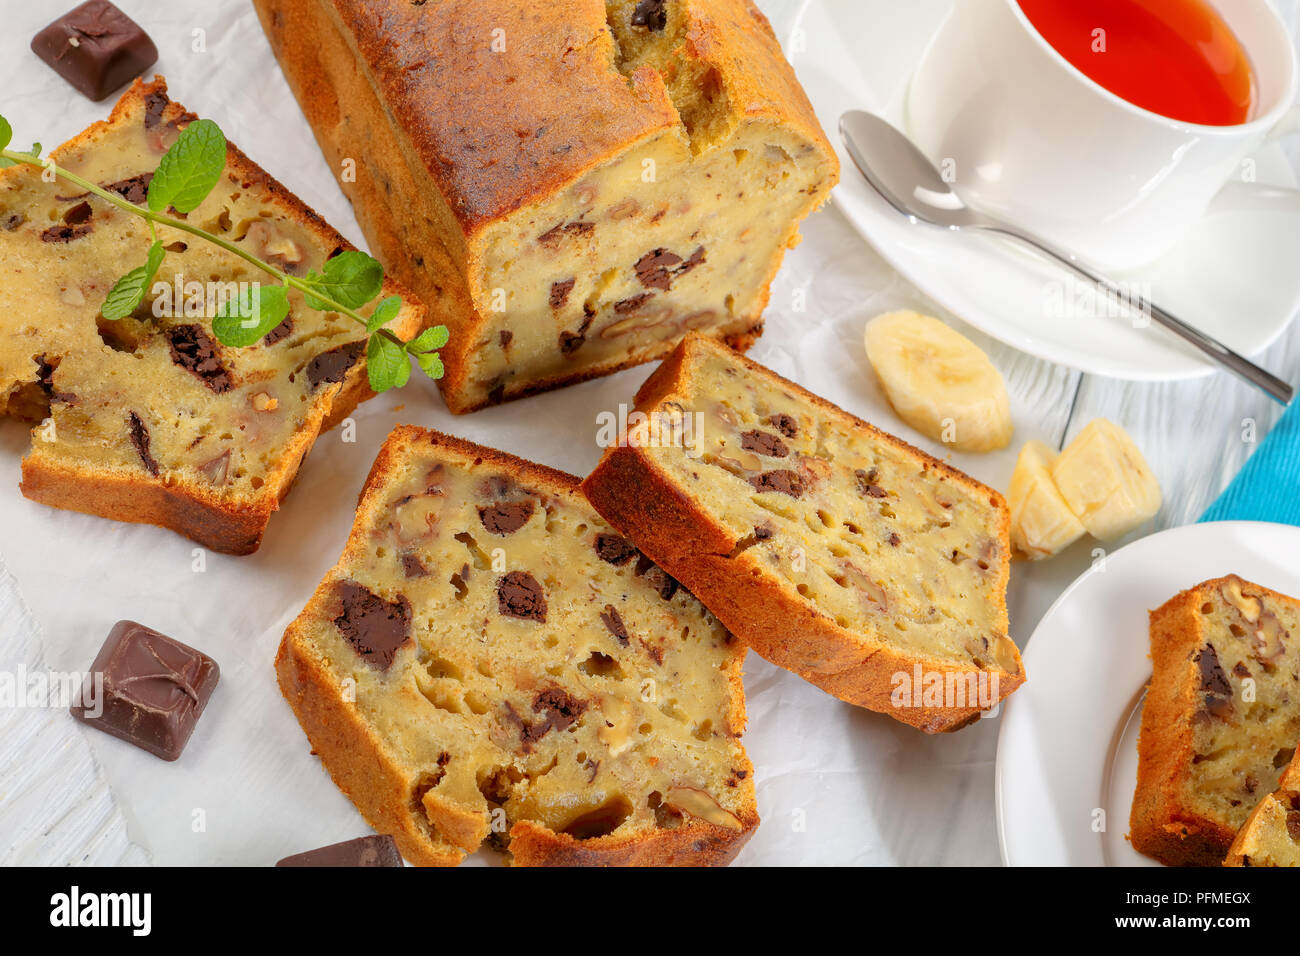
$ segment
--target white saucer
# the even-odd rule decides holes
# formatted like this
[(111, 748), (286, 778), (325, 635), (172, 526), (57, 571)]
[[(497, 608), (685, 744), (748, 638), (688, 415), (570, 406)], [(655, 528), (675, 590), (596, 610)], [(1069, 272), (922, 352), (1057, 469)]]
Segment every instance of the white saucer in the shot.
[[(1208, 375), (1218, 367), (1159, 327), (1135, 328), (1127, 316), (1079, 314), (1067, 274), (1004, 240), (908, 223), (867, 185), (844, 151), (838, 135), (838, 116), (851, 107), (876, 112), (904, 130), (902, 102), (910, 75), (952, 0), (809, 0), (794, 33), (782, 40), (823, 126), (839, 151), (843, 178), (832, 199), (858, 231), (905, 277), (944, 308), (990, 335), (1029, 354), (1090, 373), (1131, 380), (1164, 381)], [(1136, 283), (1162, 306), (1246, 355), (1256, 355), (1281, 336), (1300, 304), (1300, 201), (1291, 196), (1268, 200), (1236, 183), (1219, 196), (1210, 212), (1175, 250), (1154, 265), (1116, 279)], [(1255, 156), (1257, 181), (1277, 186), (1296, 186), (1295, 175), (1281, 147), (1273, 142)]]
[(1300, 594), (1300, 528), (1266, 523), (1224, 522), (1177, 527), (1142, 539), (1119, 550), (1075, 581), (1045, 614), (1022, 655), (1028, 680), (1004, 705), (996, 762), (996, 797), (1001, 853), (1007, 865), (1138, 866), (1159, 865), (1134, 851), (1126, 838), (1137, 769), (1136, 745), (1143, 691), (1150, 676), (1148, 613), (1188, 586), (1231, 573), (1288, 594)]

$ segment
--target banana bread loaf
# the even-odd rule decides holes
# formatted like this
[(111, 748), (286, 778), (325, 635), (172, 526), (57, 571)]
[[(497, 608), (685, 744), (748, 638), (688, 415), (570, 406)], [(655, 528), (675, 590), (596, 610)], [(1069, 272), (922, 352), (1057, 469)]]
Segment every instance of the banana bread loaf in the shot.
[(1300, 735), (1300, 601), (1231, 575), (1202, 583), (1176, 596), (1150, 615), (1152, 674), (1140, 726), (1138, 779), (1131, 815), (1131, 842), (1137, 850), (1167, 865), (1220, 865), (1237, 833), (1257, 803), (1276, 788)]
[(708, 864), (729, 862), (757, 824), (752, 768), (738, 740), (745, 718), (740, 668), (744, 649), (692, 596), (603, 523), (577, 491), (577, 479), (464, 441), (410, 427), (393, 431), (371, 471), (345, 552), (283, 639), (276, 664), (280, 685), (328, 772), (378, 831), (393, 834), (406, 858), (420, 864), (455, 864), (486, 841), (508, 848), (515, 864)]
[[(290, 316), (259, 344), (243, 349), (224, 348), (210, 334), (214, 298), (266, 277), (231, 252), (161, 225), (158, 238), (170, 248), (152, 288), (135, 314), (112, 323), (100, 317), (101, 304), (117, 279), (144, 260), (151, 238), (146, 222), (60, 180), (46, 182), (39, 168), (18, 166), (0, 173), (0, 411), (35, 423), (32, 450), (23, 463), (22, 493), (41, 503), (125, 521), (151, 523), (171, 529), (217, 551), (240, 554), (256, 550), (269, 520), (318, 435), (370, 396), (364, 365), (365, 329), (348, 318), (305, 308), (299, 292), (290, 292)], [(298, 275), (350, 244), (284, 188), (230, 145), (223, 179), (187, 219)], [(193, 116), (167, 97), (165, 82), (159, 77), (149, 84), (137, 81), (118, 103), (108, 121), (96, 124), (53, 153), (55, 162), (141, 205), (158, 160)], [(403, 294), (408, 303), (390, 328), (407, 338), (423, 324), (423, 311), (399, 285), (389, 282), (384, 294)]]
[(254, 0), (272, 47), (375, 252), (392, 272), (409, 284), (452, 331), (441, 388), (450, 409), (457, 413), (663, 357), (690, 328), (744, 348), (758, 335), (771, 281), (803, 218), (823, 201), (839, 175), (837, 161), (764, 16), (747, 0), (583, 0), (537, 5), (505, 0)]
[(1300, 867), (1300, 749), (1296, 749), (1278, 784), (1278, 789), (1261, 800), (1237, 834), (1228, 852), (1225, 866), (1251, 866)]
[(642, 387), (628, 427), (582, 487), (599, 512), (669, 573), (683, 582), (739, 637), (764, 657), (849, 702), (881, 712), (929, 732), (952, 730), (969, 723), (1024, 682), (1020, 656), (1008, 633), (1005, 591), (1009, 573), (1008, 512), (999, 494), (703, 336), (690, 335)]

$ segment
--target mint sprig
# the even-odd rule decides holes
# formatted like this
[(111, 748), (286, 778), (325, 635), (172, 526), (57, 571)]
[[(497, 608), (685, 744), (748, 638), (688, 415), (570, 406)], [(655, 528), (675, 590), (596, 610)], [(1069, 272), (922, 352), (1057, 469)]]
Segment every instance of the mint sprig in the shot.
[(161, 242), (156, 240), (149, 247), (145, 264), (131, 270), (118, 279), (107, 295), (101, 309), (101, 316), (111, 321), (117, 321), (130, 315), (140, 305), (151, 286), (165, 256), (165, 251)]
[[(326, 262), (322, 272), (310, 271), (304, 280), (310, 289), (350, 308), (360, 308), (378, 296), (382, 289), (383, 267), (371, 257), (358, 251), (348, 250), (340, 253)], [(307, 300), (314, 308), (325, 309), (324, 301), (308, 291)]]
[(224, 135), (215, 122), (200, 118), (186, 127), (161, 159), (148, 188), (147, 207), (154, 212), (164, 212), (169, 206), (186, 215), (197, 208), (216, 185), (225, 169), (227, 146)]
[(287, 317), (290, 310), (285, 286), (264, 285), (243, 288), (238, 297), (225, 303), (213, 320), (213, 330), (219, 342), (234, 347), (245, 347), (255, 344)]
[(173, 228), (209, 242), (238, 257), (275, 279), (276, 283), (246, 287), (236, 299), (224, 304), (212, 320), (213, 335), (225, 346), (242, 347), (253, 346), (287, 317), (289, 289), (301, 291), (309, 308), (342, 314), (364, 326), (369, 334), (366, 350), (370, 388), (377, 392), (404, 385), (409, 379), (411, 358), (429, 378), (442, 378), (443, 366), (437, 350), (445, 346), (449, 337), (445, 325), (427, 329), (407, 343), (385, 326), (398, 316), (403, 305), (400, 296), (390, 296), (377, 303), (368, 317), (359, 311), (381, 295), (384, 278), (382, 264), (365, 253), (346, 249), (303, 277), (287, 274), (241, 246), (166, 213), (169, 208), (185, 215), (199, 207), (225, 172), (227, 143), (218, 125), (210, 120), (196, 120), (187, 125), (160, 161), (152, 177), (144, 207), (41, 158), (39, 142), (27, 152), (9, 149), (13, 133), (9, 122), (0, 115), (0, 168), (21, 164), (53, 169), (57, 176), (111, 204), (148, 222), (152, 239), (144, 264), (131, 269), (112, 286), (101, 308), (101, 316), (114, 322), (132, 314), (143, 302), (168, 252), (157, 236), (157, 225)]

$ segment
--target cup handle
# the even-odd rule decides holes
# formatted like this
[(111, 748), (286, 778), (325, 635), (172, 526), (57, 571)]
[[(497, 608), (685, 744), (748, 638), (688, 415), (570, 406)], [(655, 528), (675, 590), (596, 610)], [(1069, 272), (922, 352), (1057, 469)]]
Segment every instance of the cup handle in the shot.
[[(1245, 207), (1262, 212), (1284, 212), (1290, 215), (1300, 214), (1300, 188), (1276, 186), (1253, 182), (1245, 182), (1235, 179), (1225, 184), (1210, 205), (1207, 214), (1213, 214), (1225, 210), (1239, 210)], [(1282, 117), (1266, 134), (1263, 142), (1270, 142), (1289, 135), (1300, 134), (1300, 102), (1285, 113)]]
[(1300, 102), (1289, 109), (1266, 135), (1265, 140), (1270, 141), (1289, 135), (1300, 133)]

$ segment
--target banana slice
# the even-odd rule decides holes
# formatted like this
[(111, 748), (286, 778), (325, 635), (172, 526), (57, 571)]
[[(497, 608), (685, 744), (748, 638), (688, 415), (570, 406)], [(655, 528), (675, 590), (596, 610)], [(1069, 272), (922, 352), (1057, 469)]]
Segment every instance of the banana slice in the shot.
[(1098, 539), (1108, 541), (1121, 537), (1155, 515), (1162, 502), (1161, 490), (1144, 457), (1124, 429), (1105, 419), (1096, 419), (1087, 425), (1055, 460), (1051, 467), (1052, 476), (1061, 494), (1083, 526)]
[(1050, 471), (1057, 455), (1050, 447), (1039, 441), (1030, 441), (1021, 450), (1008, 488), (1007, 501), (1011, 516), (1011, 543), (1018, 554), (1031, 560), (1038, 560), (1055, 555), (1087, 532), (1059, 491)]
[(1014, 431), (1004, 380), (984, 352), (969, 340), (939, 320), (911, 311), (901, 311), (881, 315), (868, 323), (865, 333), (866, 352), (890, 403), (901, 419), (928, 437), (961, 451), (984, 452), (1007, 447)]

